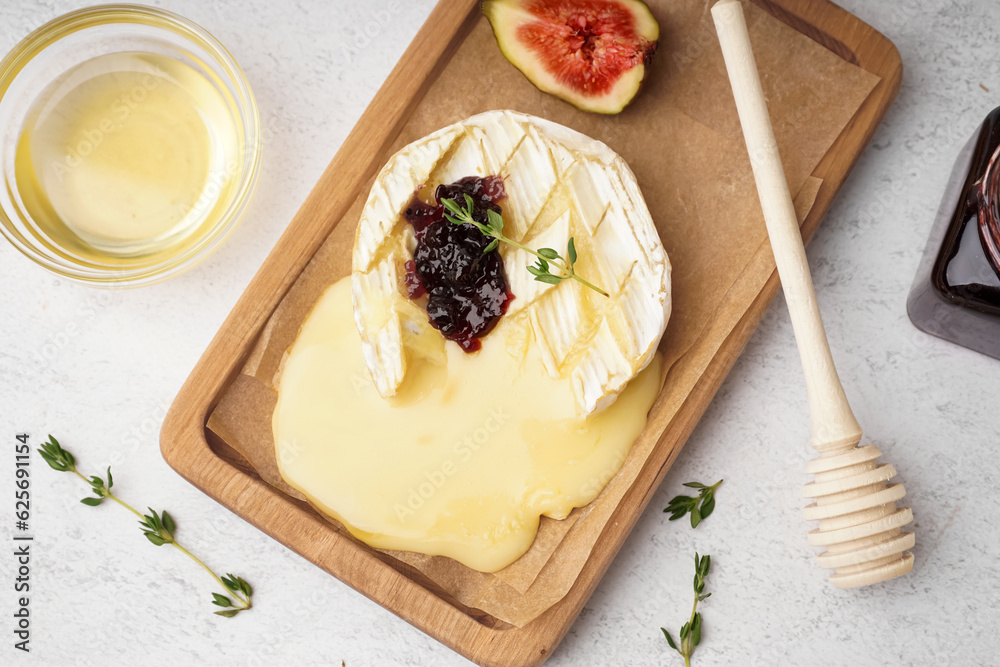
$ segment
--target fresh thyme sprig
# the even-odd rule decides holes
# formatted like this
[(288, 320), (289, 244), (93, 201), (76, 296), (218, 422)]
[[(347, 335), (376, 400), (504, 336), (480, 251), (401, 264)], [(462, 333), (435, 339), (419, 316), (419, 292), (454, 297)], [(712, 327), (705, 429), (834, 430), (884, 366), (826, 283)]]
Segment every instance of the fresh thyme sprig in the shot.
[[(488, 223), (484, 224), (473, 218), (474, 202), (470, 195), (464, 193), (465, 210), (453, 199), (445, 198), (440, 202), (446, 210), (445, 216), (448, 221), (455, 224), (470, 224), (477, 228), (484, 235), (493, 239), (483, 252), (488, 252), (494, 249), (502, 242), (534, 255), (537, 259), (537, 263), (526, 268), (534, 276), (536, 281), (555, 285), (567, 279), (573, 279), (604, 296), (610, 296), (607, 292), (584, 279), (575, 272), (575, 264), (577, 257), (574, 238), (569, 238), (566, 258), (562, 257), (557, 251), (551, 248), (541, 248), (536, 251), (506, 237), (502, 232), (504, 222), (501, 215), (491, 209), (487, 210)], [(557, 272), (552, 272), (553, 267)]]
[(680, 646), (677, 645), (669, 632), (663, 626), (661, 629), (670, 647), (679, 653), (684, 659), (685, 667), (690, 667), (690, 659), (695, 649), (701, 641), (701, 614), (697, 612), (698, 603), (710, 597), (711, 593), (704, 593), (705, 581), (710, 569), (711, 560), (709, 555), (701, 556), (696, 552), (695, 557), (695, 573), (693, 585), (695, 596), (690, 618), (681, 628), (679, 634)]
[(675, 521), (690, 512), (690, 520), (692, 528), (696, 528), (702, 520), (706, 519), (714, 510), (715, 505), (714, 492), (723, 481), (721, 479), (712, 486), (707, 486), (698, 482), (689, 482), (684, 484), (685, 487), (698, 489), (699, 495), (695, 498), (683, 495), (679, 495), (670, 500), (669, 504), (663, 511), (671, 514), (669, 521)]
[(150, 515), (142, 514), (112, 492), (114, 482), (109, 465), (106, 481), (98, 476), (86, 477), (77, 470), (74, 456), (62, 447), (54, 437), (49, 434), (49, 440), (37, 450), (45, 462), (54, 470), (73, 473), (89, 485), (94, 495), (83, 498), (80, 502), (89, 506), (98, 506), (106, 499), (112, 500), (139, 517), (142, 533), (153, 545), (160, 546), (170, 544), (187, 556), (209, 573), (224, 590), (233, 597), (213, 592), (213, 604), (227, 608), (213, 613), (228, 618), (252, 607), (252, 587), (243, 579), (232, 574), (220, 577), (176, 540), (175, 535), (177, 528), (173, 517), (165, 509), (161, 514), (149, 507)]

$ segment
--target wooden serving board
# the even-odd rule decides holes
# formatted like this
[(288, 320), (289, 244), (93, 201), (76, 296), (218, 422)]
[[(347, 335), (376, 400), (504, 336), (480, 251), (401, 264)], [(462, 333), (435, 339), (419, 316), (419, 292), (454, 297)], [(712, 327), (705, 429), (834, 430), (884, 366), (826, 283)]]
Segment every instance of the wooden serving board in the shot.
[[(589, 559), (567, 595), (527, 625), (517, 627), (454, 605), (411, 572), (341, 534), (307, 505), (284, 495), (262, 481), (235, 452), (206, 429), (207, 419), (234, 378), (238, 375), (261, 332), (281, 300), (326, 239), (366, 195), (373, 177), (388, 157), (408, 122), (436, 102), (425, 95), (470, 33), (482, 29), (478, 0), (441, 0), (329, 166), (205, 352), (172, 405), (161, 431), (161, 450), (168, 463), (193, 484), (271, 536), (446, 645), (482, 665), (538, 665), (548, 657), (575, 620), (775, 296), (779, 285), (769, 246), (764, 242), (749, 259), (760, 289), (738, 278), (730, 293), (744, 295), (738, 303), (727, 300), (731, 320), (725, 338), (662, 433), (635, 480), (616, 507)], [(901, 58), (891, 42), (855, 17), (826, 0), (752, 0), (766, 12), (851, 63), (881, 78), (810, 175), (822, 181), (801, 228), (808, 241), (897, 93), (902, 74)]]

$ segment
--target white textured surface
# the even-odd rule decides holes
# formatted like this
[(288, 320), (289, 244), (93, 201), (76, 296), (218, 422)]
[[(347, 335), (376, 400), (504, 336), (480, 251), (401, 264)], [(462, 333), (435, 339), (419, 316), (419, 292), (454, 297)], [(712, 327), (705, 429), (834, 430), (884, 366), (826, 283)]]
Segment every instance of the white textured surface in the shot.
[[(844, 385), (865, 431), (901, 473), (918, 526), (915, 570), (905, 578), (859, 591), (837, 591), (827, 584), (806, 541), (799, 491), (809, 451), (806, 396), (786, 310), (778, 298), (609, 572), (548, 665), (678, 665), (657, 628), (678, 628), (689, 608), (692, 551), (713, 554), (701, 644), (694, 665), (996, 664), (1000, 618), (1000, 540), (992, 525), (996, 491), (1000, 363), (918, 333), (905, 318), (904, 301), (955, 153), (1000, 98), (1000, 6), (991, 0), (875, 3), (845, 0), (845, 4), (896, 42), (907, 68), (901, 93), (809, 248), (819, 298)], [(6, 619), (0, 664), (78, 665), (248, 664), (462, 665), (465, 661), (233, 516), (174, 474), (158, 455), (157, 434), (164, 410), (227, 313), (430, 9), (430, 1), (387, 3), (374, 18), (353, 2), (249, 3), (160, 2), (208, 28), (232, 50), (253, 84), (269, 136), (258, 195), (244, 225), (222, 251), (196, 271), (164, 285), (121, 293), (99, 292), (58, 281), (0, 245), (0, 435), (6, 452), (16, 431), (58, 434), (91, 472), (111, 461), (122, 496), (174, 512), (183, 538), (212, 565), (244, 574), (256, 587), (256, 609), (231, 621), (209, 615), (209, 579), (176, 553), (146, 544), (130, 516), (115, 507), (84, 508), (82, 482), (34, 464), (32, 654), (24, 657), (11, 648), (11, 557), (2, 558), (0, 612)], [(685, 481), (724, 478), (715, 515), (697, 530), (667, 522), (660, 510)], [(43, 21), (85, 3), (41, 0), (0, 5), (0, 50)], [(3, 549), (11, 543), (11, 456), (0, 456)]]

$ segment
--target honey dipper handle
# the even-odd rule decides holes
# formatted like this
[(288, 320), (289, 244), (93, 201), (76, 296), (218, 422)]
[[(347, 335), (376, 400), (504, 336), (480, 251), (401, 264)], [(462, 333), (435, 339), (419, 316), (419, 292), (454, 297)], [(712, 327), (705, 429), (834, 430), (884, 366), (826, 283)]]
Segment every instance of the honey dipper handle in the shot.
[(754, 58), (742, 7), (738, 0), (721, 0), (711, 9), (733, 91), (767, 229), (790, 315), (805, 375), (811, 415), (811, 444), (822, 453), (855, 446), (861, 438), (861, 429), (851, 409), (836, 371), (823, 325), (792, 200), (785, 177)]

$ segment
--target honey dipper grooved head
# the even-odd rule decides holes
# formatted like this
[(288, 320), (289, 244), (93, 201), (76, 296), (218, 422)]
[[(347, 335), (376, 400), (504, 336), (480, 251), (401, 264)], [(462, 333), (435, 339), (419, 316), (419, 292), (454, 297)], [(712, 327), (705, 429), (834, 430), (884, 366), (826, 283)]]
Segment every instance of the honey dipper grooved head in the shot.
[(871, 444), (822, 455), (808, 464), (807, 471), (815, 474), (815, 479), (802, 487), (804, 495), (816, 500), (804, 509), (805, 519), (818, 521), (818, 527), (809, 533), (809, 543), (828, 549), (816, 558), (822, 567), (836, 570), (829, 579), (837, 588), (855, 588), (901, 576), (912, 569), (913, 556), (905, 551), (915, 546), (914, 534), (900, 529), (914, 520), (910, 508), (896, 508), (896, 501), (904, 497), (905, 489), (901, 483), (888, 484), (896, 473), (892, 465), (877, 463), (881, 452)]

